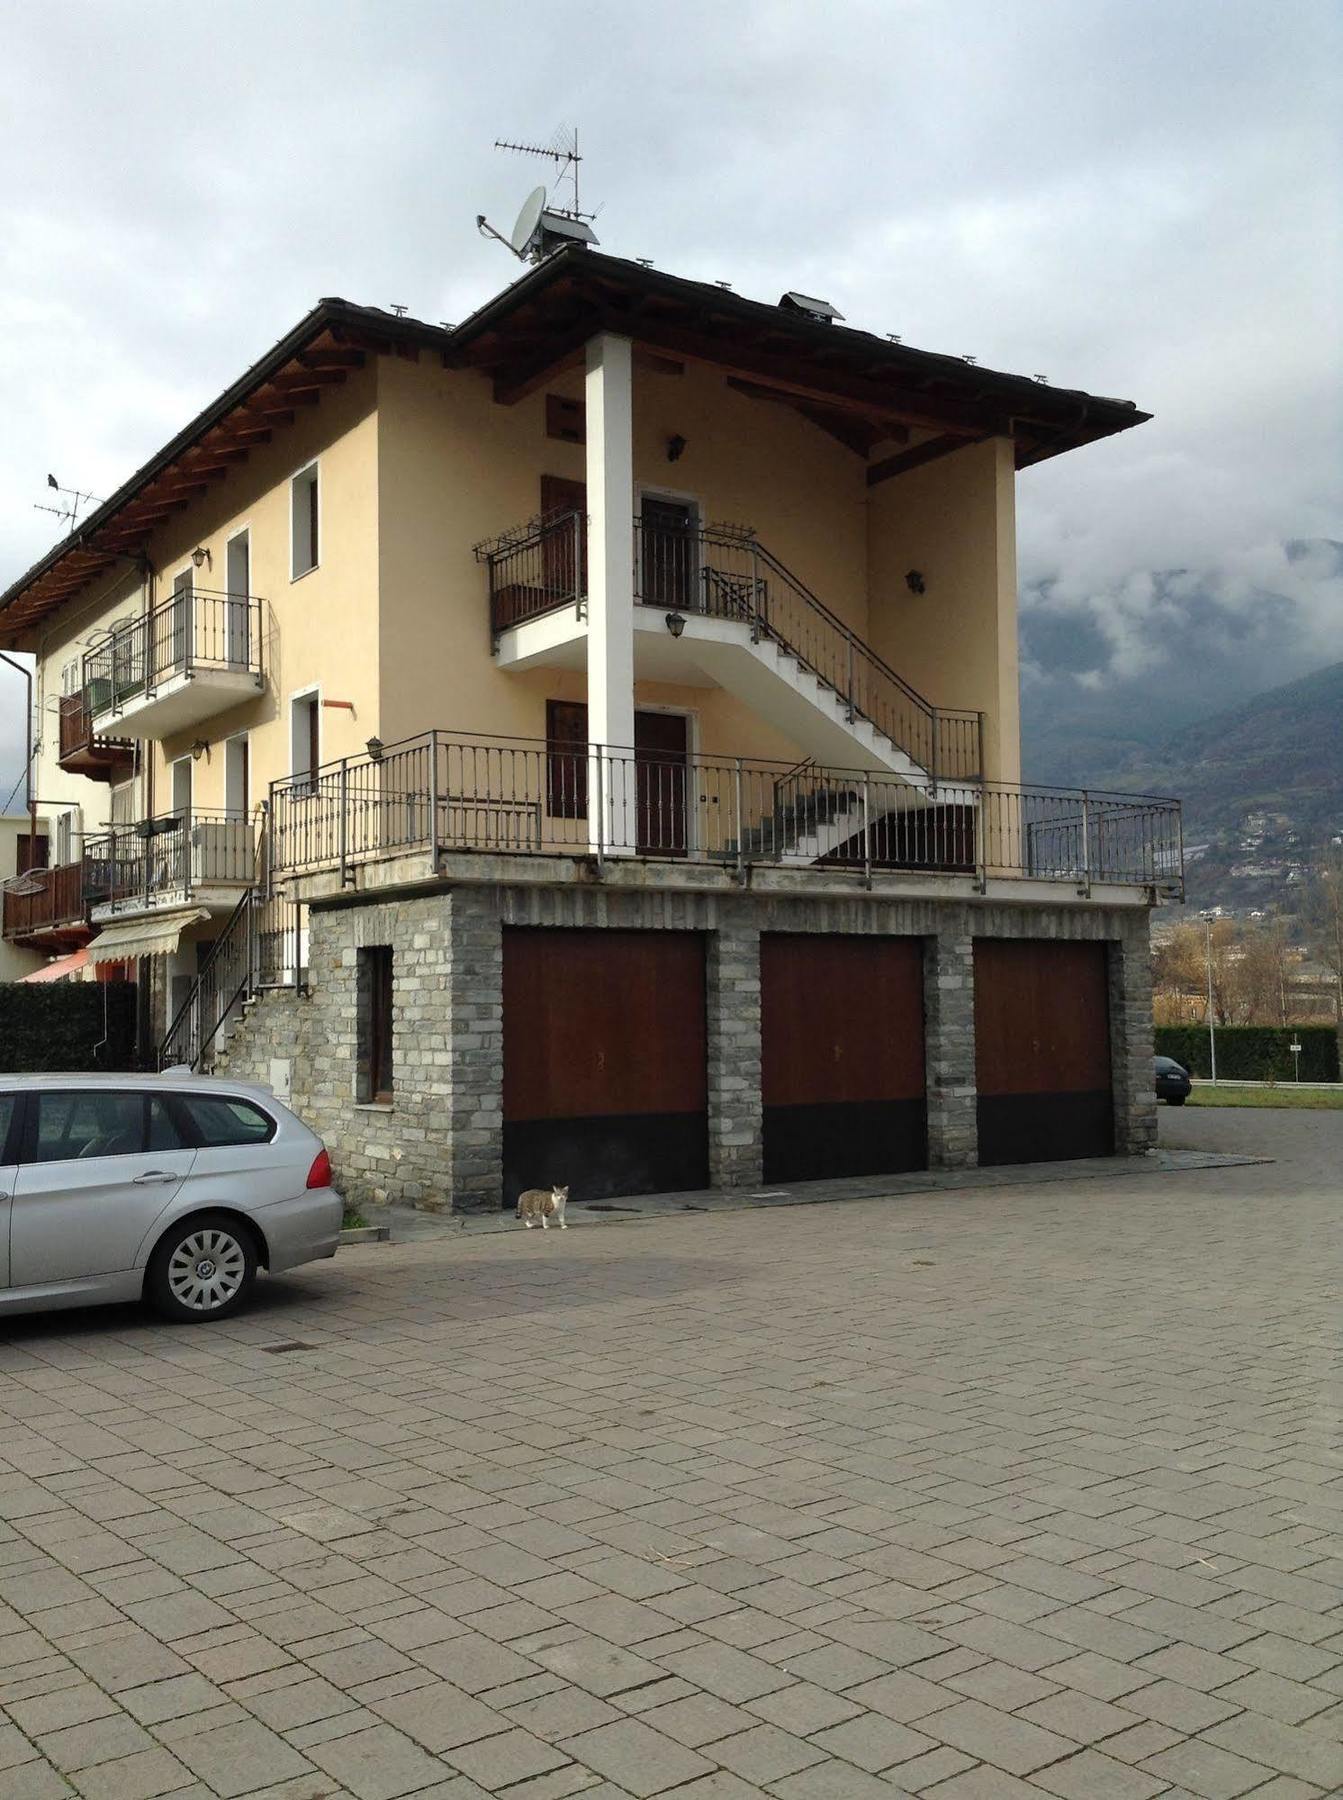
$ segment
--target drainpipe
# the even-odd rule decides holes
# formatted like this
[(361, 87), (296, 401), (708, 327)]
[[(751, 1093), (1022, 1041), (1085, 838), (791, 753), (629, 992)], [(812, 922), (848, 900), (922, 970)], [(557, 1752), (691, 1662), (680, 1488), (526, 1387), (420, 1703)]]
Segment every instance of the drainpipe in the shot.
[(37, 829), (37, 802), (33, 778), (33, 672), (7, 653), (0, 652), (0, 660), (16, 670), (24, 677), (27, 687), (27, 696), (25, 738), (25, 783), (30, 824), (30, 865), (36, 857)]

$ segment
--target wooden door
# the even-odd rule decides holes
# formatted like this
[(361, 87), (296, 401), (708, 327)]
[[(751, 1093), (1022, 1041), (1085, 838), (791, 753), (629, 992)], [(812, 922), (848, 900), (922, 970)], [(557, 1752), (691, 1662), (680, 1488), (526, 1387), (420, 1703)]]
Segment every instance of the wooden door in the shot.
[(586, 594), (587, 554), (587, 499), (585, 483), (551, 475), (542, 475), (540, 479), (540, 510), (543, 518), (574, 513), (578, 519), (577, 536), (567, 527), (557, 529), (546, 536), (542, 546), (543, 581), (548, 594), (563, 598)]
[(637, 815), (637, 847), (641, 853), (653, 855), (682, 855), (687, 850), (687, 816), (686, 793), (688, 753), (688, 718), (682, 714), (640, 711), (635, 716)]
[(521, 1188), (568, 1183), (574, 1200), (701, 1188), (708, 1183), (705, 970), (703, 937), (684, 932), (507, 928), (504, 932), (503, 977), (504, 1052), (503, 1125), (505, 1205), (513, 1205)]
[(765, 933), (761, 939), (764, 1178), (772, 1182), (889, 1173), (927, 1166), (922, 939)]
[(685, 610), (698, 607), (696, 581), (698, 564), (695, 508), (686, 502), (644, 497), (640, 511), (641, 544), (640, 597), (643, 602)]
[(1069, 1159), (1113, 1154), (1114, 1130), (1108, 996), (1108, 950), (1105, 944), (978, 938), (974, 947), (977, 1108), (981, 1165)]

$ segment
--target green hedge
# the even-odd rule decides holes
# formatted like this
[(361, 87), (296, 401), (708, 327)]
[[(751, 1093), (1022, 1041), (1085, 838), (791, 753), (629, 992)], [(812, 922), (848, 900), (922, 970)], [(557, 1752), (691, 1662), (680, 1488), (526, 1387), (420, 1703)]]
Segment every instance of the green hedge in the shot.
[(90, 983), (80, 982), (0, 983), (0, 1073), (59, 1071), (128, 1070), (135, 1066), (136, 1022), (136, 989), (134, 983)]
[[(1340, 1079), (1339, 1036), (1334, 1027), (1316, 1025), (1295, 1027), (1245, 1026), (1218, 1027), (1216, 1031), (1218, 1076), (1227, 1079), (1292, 1081), (1295, 1075), (1295, 1060), (1288, 1047), (1293, 1042), (1301, 1043), (1300, 1076), (1301, 1081), (1336, 1081)], [(1155, 1053), (1172, 1057), (1196, 1076), (1207, 1078), (1211, 1075), (1207, 1026), (1187, 1025), (1155, 1028)]]

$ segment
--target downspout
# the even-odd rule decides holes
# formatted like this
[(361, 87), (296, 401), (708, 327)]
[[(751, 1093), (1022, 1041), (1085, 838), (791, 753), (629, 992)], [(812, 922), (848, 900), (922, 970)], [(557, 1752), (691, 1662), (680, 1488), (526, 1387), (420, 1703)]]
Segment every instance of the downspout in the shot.
[(26, 722), (24, 738), (25, 758), (25, 783), (30, 824), (29, 854), (31, 867), (34, 863), (37, 852), (37, 802), (33, 777), (33, 760), (35, 749), (33, 741), (33, 671), (5, 652), (0, 652), (0, 659), (16, 670), (24, 677), (27, 687)]

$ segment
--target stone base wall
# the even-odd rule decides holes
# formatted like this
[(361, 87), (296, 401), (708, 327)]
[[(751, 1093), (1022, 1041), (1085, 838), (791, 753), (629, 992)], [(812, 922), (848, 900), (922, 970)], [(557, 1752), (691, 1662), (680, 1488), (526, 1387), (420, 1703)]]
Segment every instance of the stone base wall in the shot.
[[(442, 887), (396, 897), (313, 905), (309, 915), (309, 994), (278, 991), (261, 996), (234, 1032), (218, 1071), (288, 1089), (291, 1103), (327, 1141), (342, 1191), (357, 1205), (409, 1204), (433, 1210), (498, 1208), (502, 1197), (503, 930), (506, 925), (596, 929), (697, 930), (707, 934), (708, 1094), (711, 1181), (721, 1189), (758, 1185), (762, 1176), (760, 933), (772, 931), (918, 936), (925, 942), (925, 1004), (929, 1153), (932, 1167), (969, 1168), (977, 1161), (973, 961), (975, 937), (1077, 939), (1108, 944), (1116, 1151), (1142, 1154), (1156, 1142), (1147, 910), (872, 896), (797, 898), (744, 891), (728, 895), (593, 887)], [(361, 1101), (358, 987), (361, 948), (390, 945), (393, 966), (394, 1101), (387, 1107)]]

